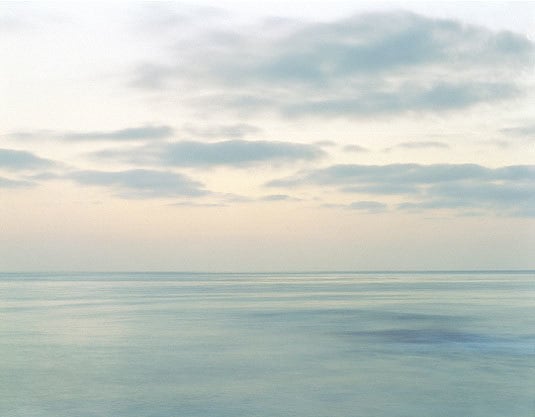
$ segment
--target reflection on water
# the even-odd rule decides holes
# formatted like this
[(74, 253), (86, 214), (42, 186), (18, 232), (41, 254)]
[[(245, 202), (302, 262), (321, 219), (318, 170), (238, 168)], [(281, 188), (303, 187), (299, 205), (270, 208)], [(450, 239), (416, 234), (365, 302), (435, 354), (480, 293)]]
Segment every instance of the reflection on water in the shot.
[(534, 417), (535, 406), (535, 273), (471, 273), (205, 274), (0, 274), (0, 416), (13, 417), (224, 417), (327, 417), (390, 416), (425, 417), (482, 416)]

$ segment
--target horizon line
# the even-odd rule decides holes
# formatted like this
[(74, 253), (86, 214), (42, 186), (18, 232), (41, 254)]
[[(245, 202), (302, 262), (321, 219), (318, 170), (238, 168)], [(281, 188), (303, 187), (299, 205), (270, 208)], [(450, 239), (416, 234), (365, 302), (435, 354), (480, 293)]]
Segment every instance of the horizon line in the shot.
[(393, 273), (535, 273), (535, 269), (524, 269), (454, 269), (450, 270), (446, 269), (384, 269), (344, 270), (276, 270), (254, 271), (234, 271), (230, 270), (214, 271), (190, 270), (36, 270), (0, 271), (0, 274), (66, 274), (70, 273), (83, 274), (88, 274), (92, 273), (99, 274), (109, 273), (112, 274), (143, 274), (147, 273), (158, 274), (211, 274), (215, 275), (220, 274), (312, 274), (352, 274)]

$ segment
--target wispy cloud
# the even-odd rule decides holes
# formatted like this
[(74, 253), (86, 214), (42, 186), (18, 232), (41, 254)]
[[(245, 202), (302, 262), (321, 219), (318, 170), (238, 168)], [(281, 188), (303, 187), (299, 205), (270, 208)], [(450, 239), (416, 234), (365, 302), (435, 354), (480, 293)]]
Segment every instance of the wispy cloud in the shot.
[(107, 187), (113, 190), (117, 196), (124, 198), (138, 198), (142, 199), (149, 198), (192, 197), (199, 197), (208, 195), (211, 193), (205, 189), (203, 184), (184, 175), (172, 172), (151, 170), (135, 169), (129, 170), (112, 172), (106, 171), (98, 171), (90, 170), (73, 172), (66, 177), (82, 185), (87, 185)]
[(131, 127), (116, 130), (100, 131), (62, 132), (57, 131), (45, 130), (18, 132), (14, 132), (8, 135), (13, 138), (21, 140), (33, 140), (52, 139), (76, 142), (91, 141), (116, 141), (123, 142), (134, 141), (157, 140), (171, 137), (174, 133), (174, 129), (169, 126), (163, 125), (143, 125), (145, 126)]
[(398, 205), (398, 208), (416, 210), (445, 208), (462, 209), (483, 209), (506, 215), (528, 215), (535, 212), (535, 166), (530, 165), (489, 168), (474, 164), (438, 164), (430, 165), (408, 164), (393, 164), (389, 165), (335, 165), (327, 168), (304, 172), (293, 177), (269, 182), (268, 187), (292, 187), (307, 186), (326, 187), (342, 193), (373, 195), (386, 197), (398, 196), (407, 201)]
[(25, 24), (22, 19), (10, 10), (8, 10), (7, 13), (5, 11), (0, 17), (0, 33), (7, 33), (16, 31), (25, 26)]
[(33, 187), (37, 184), (35, 183), (30, 181), (22, 180), (16, 180), (0, 177), (0, 188), (26, 188)]
[(329, 140), (322, 140), (314, 142), (314, 145), (321, 147), (332, 147), (337, 145), (336, 142)]
[[(332, 97), (320, 97), (302, 102), (291, 102), (281, 104), (282, 114), (289, 116), (304, 116), (308, 115), (336, 117), (342, 115), (366, 116), (389, 115), (407, 112), (437, 112), (464, 108), (479, 103), (507, 99), (517, 96), (521, 91), (516, 85), (501, 82), (436, 82), (430, 85), (421, 85), (416, 83), (404, 84), (393, 89), (378, 85), (376, 90), (360, 89), (356, 91), (349, 97), (347, 93)], [(266, 107), (271, 103), (258, 103), (258, 107)], [(235, 104), (239, 106), (239, 102), (227, 102), (231, 105)]]
[(387, 205), (384, 203), (376, 201), (356, 201), (348, 205), (347, 208), (355, 210), (365, 211), (370, 213), (374, 213), (383, 212), (387, 210)]
[(296, 201), (300, 200), (296, 198), (286, 194), (272, 194), (264, 196), (259, 200), (264, 201), (272, 202), (277, 201)]
[(429, 209), (491, 209), (499, 214), (530, 216), (535, 216), (535, 188), (534, 183), (535, 175), (531, 175), (531, 182), (518, 183), (514, 181), (505, 183), (487, 182), (460, 182), (437, 184), (425, 191), (425, 199), (421, 201), (401, 203), (398, 207), (402, 209), (419, 211)]
[(419, 149), (449, 149), (450, 147), (449, 145), (443, 142), (431, 141), (416, 141), (412, 142), (403, 142), (390, 147), (384, 149), (385, 153), (395, 149), (406, 149), (410, 150)]
[(44, 8), (40, 7), (37, 3), (32, 5), (22, 2), (3, 2), (0, 17), (0, 33), (7, 35), (12, 35), (19, 36), (23, 33), (28, 34), (33, 32), (37, 29), (41, 29), (45, 26), (57, 23), (56, 19)]
[(0, 169), (3, 169), (13, 171), (28, 170), (45, 169), (53, 167), (56, 164), (51, 160), (39, 157), (32, 153), (27, 151), (8, 149), (2, 148), (0, 151)]
[(103, 151), (93, 154), (100, 158), (107, 158), (139, 164), (185, 167), (196, 167), (219, 166), (242, 167), (250, 166), (254, 164), (279, 163), (316, 160), (326, 154), (317, 146), (290, 142), (229, 140), (209, 143), (194, 141), (186, 141), (171, 143), (164, 143), (131, 150), (120, 149)]
[(262, 130), (258, 127), (249, 124), (240, 123), (234, 124), (212, 126), (200, 125), (198, 126), (190, 124), (183, 126), (183, 132), (187, 135), (207, 139), (225, 139), (227, 138), (240, 139), (246, 136), (259, 133)]
[(180, 201), (182, 202), (178, 202), (170, 204), (171, 206), (178, 207), (203, 208), (216, 208), (227, 207), (227, 204), (221, 203), (201, 203), (193, 201)]
[(133, 15), (136, 33), (141, 29), (143, 35), (151, 34), (156, 35), (167, 35), (170, 33), (178, 34), (186, 28), (191, 28), (200, 23), (206, 23), (207, 20), (215, 19), (216, 20), (228, 17), (226, 12), (222, 9), (209, 6), (203, 6), (189, 5), (184, 3), (166, 2), (139, 3), (137, 13)]
[(274, 34), (238, 33), (210, 37), (206, 43), (195, 43), (195, 49), (183, 48), (177, 51), (177, 57), (173, 56), (168, 64), (149, 62), (139, 67), (135, 75), (135, 86), (160, 89), (164, 92), (178, 88), (185, 92), (195, 90), (197, 98), (190, 102), (220, 108), (233, 108), (241, 111), (276, 110), (287, 116), (369, 116), (415, 112), (436, 112), (466, 108), (476, 104), (508, 99), (522, 94), (520, 70), (531, 65), (534, 52), (534, 44), (522, 36), (504, 31), (498, 32), (445, 19), (433, 19), (404, 12), (391, 12), (362, 15), (330, 23), (303, 24), (291, 33)]
[(535, 124), (530, 124), (532, 125), (527, 125), (514, 127), (506, 128), (501, 129), (501, 132), (505, 134), (516, 136), (528, 137), (535, 138)]
[[(409, 164), (369, 165), (341, 164), (317, 170), (307, 171), (287, 179), (271, 181), (268, 185), (275, 186), (292, 186), (308, 184), (331, 185), (355, 185), (364, 183), (375, 184), (428, 184), (438, 182), (476, 178), (485, 178), (496, 171), (476, 164), (437, 164), (431, 165)], [(515, 167), (508, 167), (509, 171)], [(522, 166), (523, 171), (527, 168)]]
[(484, 140), (486, 141), (482, 141), (479, 143), (485, 146), (491, 145), (489, 146), (497, 147), (503, 149), (510, 148), (513, 144), (514, 143), (510, 141), (500, 140)]
[(347, 145), (343, 147), (343, 151), (348, 152), (360, 153), (365, 152), (369, 152), (369, 149), (366, 148), (359, 145), (353, 145)]

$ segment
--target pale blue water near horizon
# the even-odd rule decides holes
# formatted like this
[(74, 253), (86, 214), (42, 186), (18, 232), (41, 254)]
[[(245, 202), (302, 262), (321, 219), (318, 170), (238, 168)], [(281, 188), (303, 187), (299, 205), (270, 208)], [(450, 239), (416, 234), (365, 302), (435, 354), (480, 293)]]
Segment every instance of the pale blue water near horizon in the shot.
[(473, 272), (261, 273), (254, 274), (150, 273), (0, 273), (0, 416), (5, 417), (344, 417), (376, 416), (437, 417), (534, 417), (535, 411), (535, 272)]

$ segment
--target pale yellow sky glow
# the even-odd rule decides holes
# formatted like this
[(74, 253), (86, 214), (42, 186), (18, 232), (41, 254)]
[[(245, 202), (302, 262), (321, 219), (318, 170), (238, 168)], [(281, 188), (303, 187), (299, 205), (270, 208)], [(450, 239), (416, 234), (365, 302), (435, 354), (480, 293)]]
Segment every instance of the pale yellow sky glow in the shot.
[(202, 2), (85, 4), (4, 2), (0, 8), (0, 96), (0, 271), (52, 270), (269, 271), (314, 270), (469, 269), (531, 269), (534, 240), (535, 185), (534, 3), (380, 2), (319, 1), (313, 2), (263, 2), (261, 7), (238, 1)]

